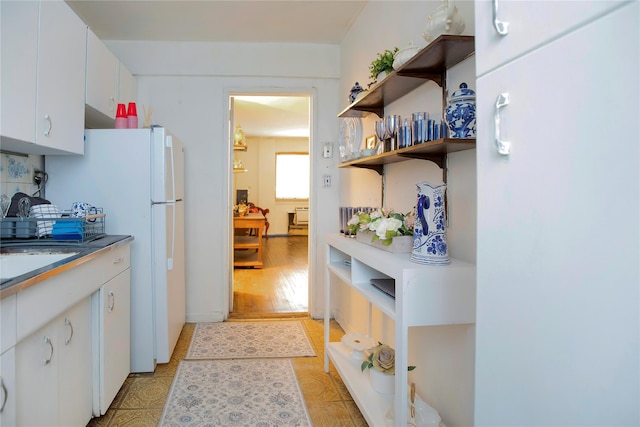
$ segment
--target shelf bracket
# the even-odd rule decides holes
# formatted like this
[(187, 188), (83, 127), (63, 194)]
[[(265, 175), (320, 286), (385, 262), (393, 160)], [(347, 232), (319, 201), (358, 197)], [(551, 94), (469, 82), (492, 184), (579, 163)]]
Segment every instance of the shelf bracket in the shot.
[(404, 157), (415, 159), (428, 160), (433, 162), (441, 168), (444, 169), (446, 165), (446, 153), (440, 154), (432, 154), (410, 153), (399, 153), (399, 156)]
[[(372, 113), (376, 115), (380, 118), (383, 118), (384, 114), (384, 107), (368, 106), (357, 106), (357, 105), (352, 107), (352, 111), (353, 110), (365, 113)], [(366, 114), (359, 114), (358, 117), (362, 117)]]
[(417, 71), (413, 70), (410, 72), (398, 72), (398, 76), (409, 77), (414, 77), (434, 81), (438, 86), (442, 87), (442, 74), (425, 71), (424, 72), (419, 70)]
[(383, 175), (384, 169), (384, 165), (372, 165), (362, 164), (358, 164), (356, 165), (352, 165), (352, 166), (360, 168), (368, 169), (376, 171), (379, 175)]

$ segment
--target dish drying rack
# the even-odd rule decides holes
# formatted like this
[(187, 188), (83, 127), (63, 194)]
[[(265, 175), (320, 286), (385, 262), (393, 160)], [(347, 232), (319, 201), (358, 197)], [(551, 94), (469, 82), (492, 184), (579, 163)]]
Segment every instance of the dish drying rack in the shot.
[(63, 213), (61, 217), (36, 217), (32, 216), (23, 218), (17, 217), (0, 218), (0, 239), (3, 243), (25, 243), (39, 245), (83, 244), (97, 239), (106, 235), (105, 230), (105, 215), (102, 208), (95, 208), (96, 213), (87, 215), (83, 217), (72, 217), (67, 213)]

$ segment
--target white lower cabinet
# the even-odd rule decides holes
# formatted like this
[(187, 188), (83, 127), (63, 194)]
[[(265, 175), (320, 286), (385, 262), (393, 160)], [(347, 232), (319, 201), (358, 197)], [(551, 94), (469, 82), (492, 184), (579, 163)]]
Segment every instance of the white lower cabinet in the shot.
[[(372, 426), (386, 426), (385, 417), (392, 405), (399, 408), (408, 407), (407, 393), (397, 392), (392, 395), (383, 395), (373, 390), (367, 376), (362, 373), (360, 367), (362, 360), (350, 358), (351, 351), (340, 342), (329, 342), (330, 319), (332, 314), (332, 288), (340, 283), (354, 289), (369, 305), (369, 329), (371, 329), (371, 311), (373, 306), (394, 322), (395, 342), (389, 344), (395, 348), (395, 390), (408, 390), (408, 331), (409, 327), (467, 324), (475, 324), (475, 265), (452, 258), (450, 265), (440, 266), (422, 265), (409, 261), (409, 254), (393, 254), (338, 235), (328, 235), (327, 248), (324, 327), (325, 333), (325, 372), (329, 370), (329, 359), (332, 362), (368, 424)], [(390, 297), (372, 286), (369, 281), (374, 278), (391, 278), (395, 280), (395, 298)], [(395, 411), (395, 425), (407, 425), (407, 411)]]
[(1, 315), (0, 376), (0, 426), (85, 426), (95, 416), (104, 414), (129, 373), (130, 361), (130, 244), (115, 246), (107, 252), (66, 271), (2, 299)]
[(94, 371), (94, 416), (104, 415), (130, 372), (130, 269), (127, 269), (102, 286), (99, 291), (93, 295), (93, 305), (97, 315), (97, 321), (94, 329), (97, 339), (94, 340), (94, 356), (96, 369)]
[(15, 376), (20, 381), (16, 385), (16, 425), (51, 426), (59, 425), (72, 426), (85, 425), (91, 418), (92, 407), (91, 352), (91, 309), (90, 298), (85, 298), (73, 307), (19, 343), (15, 348)]
[(15, 389), (15, 347), (11, 347), (8, 351), (0, 355), (0, 426), (8, 427), (16, 425), (16, 400)]

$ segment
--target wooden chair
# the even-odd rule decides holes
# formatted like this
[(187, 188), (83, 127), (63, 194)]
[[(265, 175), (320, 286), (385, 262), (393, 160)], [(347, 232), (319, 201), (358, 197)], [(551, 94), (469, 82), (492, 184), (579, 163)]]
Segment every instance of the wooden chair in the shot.
[[(249, 208), (249, 212), (256, 213), (262, 213), (262, 214), (265, 218), (265, 239), (268, 239), (268, 230), (270, 225), (267, 218), (267, 214), (271, 211), (269, 209), (265, 209), (257, 206), (254, 203), (248, 202)], [(249, 235), (254, 235), (251, 233), (255, 233), (255, 230), (251, 230)]]

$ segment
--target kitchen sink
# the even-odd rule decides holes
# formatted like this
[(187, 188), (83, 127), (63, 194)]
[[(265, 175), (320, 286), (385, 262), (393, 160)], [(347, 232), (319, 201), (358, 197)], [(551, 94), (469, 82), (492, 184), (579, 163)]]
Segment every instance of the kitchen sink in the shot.
[(65, 251), (37, 249), (37, 250), (3, 251), (0, 254), (0, 280), (4, 281), (41, 268), (48, 266), (57, 262), (76, 255), (80, 252), (76, 251)]

